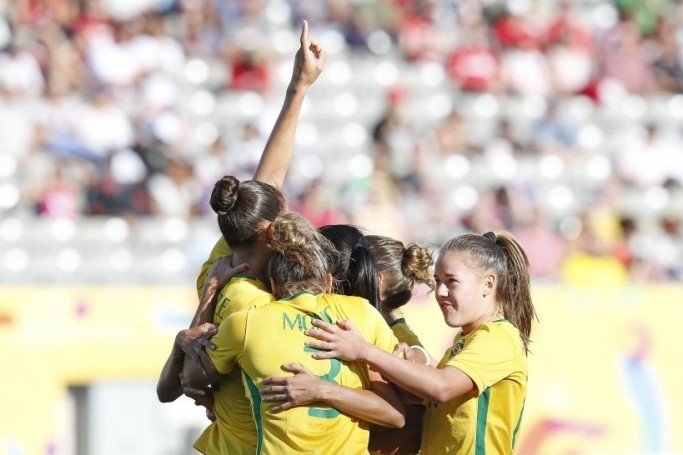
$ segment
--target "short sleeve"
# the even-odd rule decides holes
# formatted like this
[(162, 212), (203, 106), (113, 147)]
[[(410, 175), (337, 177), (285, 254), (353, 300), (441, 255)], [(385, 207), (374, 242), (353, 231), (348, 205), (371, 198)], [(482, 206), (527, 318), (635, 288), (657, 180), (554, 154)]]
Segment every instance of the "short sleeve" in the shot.
[(212, 350), (207, 348), (207, 352), (217, 370), (222, 374), (226, 374), (232, 371), (238, 361), (240, 356), (244, 350), (244, 343), (247, 324), (248, 311), (241, 311), (230, 315), (219, 325), (217, 333), (211, 339), (217, 349)]
[(469, 340), (466, 336), (464, 346), (445, 364), (457, 368), (470, 377), (476, 385), (480, 394), (489, 387), (511, 374), (514, 370), (514, 346), (508, 335), (504, 332), (499, 330), (491, 330), (490, 325), (480, 328)]
[(401, 317), (392, 323), (390, 326), (395, 336), (397, 337), (398, 341), (408, 344), (410, 346), (418, 345), (423, 346), (418, 337), (407, 324), (404, 318)]
[(392, 353), (398, 342), (398, 340), (394, 333), (379, 312), (372, 306), (366, 304), (364, 308), (367, 308), (365, 317), (371, 337), (366, 340), (382, 350)]

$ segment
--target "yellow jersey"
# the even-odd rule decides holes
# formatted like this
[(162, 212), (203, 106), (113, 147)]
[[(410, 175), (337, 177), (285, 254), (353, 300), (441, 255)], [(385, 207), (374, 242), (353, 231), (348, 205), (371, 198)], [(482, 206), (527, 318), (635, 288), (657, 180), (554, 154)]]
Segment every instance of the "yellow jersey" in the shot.
[[(249, 401), (246, 397), (239, 368), (227, 374), (222, 375), (214, 389), (214, 412), (217, 419), (209, 425), (195, 442), (194, 447), (199, 451), (207, 455), (255, 453), (257, 440), (255, 427)], [(218, 298), (213, 320), (215, 325), (219, 326), (223, 320), (231, 314), (270, 303), (274, 299), (263, 282), (254, 278), (243, 275), (236, 275), (221, 291)]]
[(422, 436), (421, 455), (453, 453), (462, 454), (509, 454), (513, 451), (525, 401), (527, 386), (527, 355), (518, 330), (508, 320), (499, 320), (484, 324), (466, 335), (459, 334), (455, 339), (454, 346), (446, 351), (438, 367), (456, 367), (469, 376), (476, 385), (477, 391), (472, 395), (455, 399), (441, 404), (427, 403)]
[(400, 342), (406, 343), (410, 346), (418, 345), (423, 346), (418, 337), (412, 330), (407, 323), (403, 317), (398, 318), (389, 324), (394, 334)]
[(208, 258), (202, 265), (196, 282), (196, 286), (199, 298), (201, 299), (203, 286), (211, 267), (216, 260), (222, 256), (229, 256), (233, 252), (222, 235), (214, 246)]
[(311, 319), (321, 319), (331, 323), (344, 319), (352, 321), (365, 340), (390, 353), (398, 342), (378, 311), (362, 298), (330, 294), (313, 294), (303, 291), (291, 297), (246, 311), (231, 314), (223, 322), (212, 340), (218, 348), (208, 352), (219, 373), (229, 373), (239, 365), (252, 406), (258, 437), (256, 453), (274, 455), (299, 453), (316, 454), (368, 454), (369, 424), (346, 415), (333, 408), (319, 406), (302, 406), (278, 413), (269, 411), (277, 404), (260, 401), (259, 387), (264, 378), (284, 375), (281, 365), (288, 363), (300, 363), (321, 379), (349, 387), (369, 389), (368, 366), (354, 362), (344, 362), (337, 359), (316, 360), (311, 357), (313, 350), (304, 346), (304, 342), (311, 339), (304, 334), (305, 330), (312, 327)]

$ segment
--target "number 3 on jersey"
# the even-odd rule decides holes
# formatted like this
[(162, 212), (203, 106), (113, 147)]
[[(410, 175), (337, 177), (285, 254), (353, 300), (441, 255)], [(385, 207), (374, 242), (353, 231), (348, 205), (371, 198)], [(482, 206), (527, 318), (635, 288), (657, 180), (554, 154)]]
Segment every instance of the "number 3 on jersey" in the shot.
[[(321, 375), (316, 375), (319, 379), (336, 384), (339, 384), (335, 379), (339, 374), (341, 370), (341, 361), (335, 358), (330, 359), (330, 368), (327, 374)], [(337, 417), (340, 413), (339, 411), (333, 408), (321, 408), (311, 407), (308, 411), (308, 415), (313, 417), (326, 418), (328, 419)], [(318, 352), (323, 352), (319, 350), (308, 346), (304, 347), (304, 351), (309, 353)]]

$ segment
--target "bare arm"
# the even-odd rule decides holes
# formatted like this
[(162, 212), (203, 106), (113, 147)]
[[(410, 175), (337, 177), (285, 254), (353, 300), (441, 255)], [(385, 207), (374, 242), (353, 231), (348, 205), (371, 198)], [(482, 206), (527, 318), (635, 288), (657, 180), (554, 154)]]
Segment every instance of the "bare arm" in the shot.
[(262, 156), (255, 173), (253, 179), (267, 183), (281, 188), (290, 163), (293, 152), (296, 128), (304, 98), (309, 88), (321, 74), (327, 58), (327, 53), (314, 38), (309, 37), (307, 20), (303, 22), (300, 40), (301, 46), (295, 57), (293, 72), (280, 113), (267, 142)]
[[(211, 349), (216, 348), (208, 339), (216, 333), (216, 327), (209, 323), (205, 323), (196, 327), (182, 330), (175, 337), (171, 353), (162, 370), (157, 386), (157, 394), (160, 402), (169, 402), (173, 401), (183, 394), (185, 388), (180, 376), (187, 364), (191, 364), (197, 368), (198, 374), (206, 376), (206, 370), (214, 367), (205, 351), (207, 347)], [(194, 387), (189, 383), (189, 388), (196, 394), (202, 395), (201, 390), (204, 386)]]
[(308, 329), (305, 334), (318, 339), (307, 342), (307, 346), (324, 351), (314, 353), (313, 358), (320, 359), (339, 358), (344, 360), (365, 362), (377, 370), (390, 382), (407, 391), (422, 398), (439, 403), (446, 402), (458, 396), (462, 396), (476, 392), (476, 386), (469, 376), (454, 367), (434, 368), (428, 365), (422, 365), (399, 358), (376, 347), (366, 342), (349, 321), (339, 321), (337, 326), (318, 320), (312, 322), (318, 329)]
[(187, 386), (194, 389), (202, 389), (216, 382), (220, 378), (221, 374), (215, 367), (213, 363), (210, 359), (206, 364), (200, 362), (198, 358), (190, 358), (189, 356), (185, 358), (182, 371), (183, 376)]
[(405, 409), (394, 387), (386, 382), (377, 372), (370, 371), (370, 390), (347, 387), (319, 379), (303, 366), (298, 364), (285, 364), (282, 369), (292, 372), (295, 376), (283, 377), (273, 377), (265, 379), (262, 383), (265, 387), (260, 390), (264, 402), (281, 402), (273, 408), (271, 412), (281, 412), (295, 407), (321, 402), (342, 412), (370, 423), (393, 428), (401, 428), (405, 423)]
[(173, 349), (162, 370), (157, 386), (157, 394), (159, 401), (164, 403), (174, 401), (183, 394), (183, 391), (179, 376), (182, 371), (184, 358), (185, 354), (174, 344)]
[(404, 428), (391, 429), (372, 427), (370, 434), (370, 440), (368, 446), (369, 452), (374, 455), (411, 455), (419, 453), (420, 448), (423, 416), (425, 408), (421, 405), (406, 405), (406, 420)]
[(245, 263), (233, 268), (230, 264), (232, 256), (222, 256), (212, 265), (208, 273), (203, 289), (202, 295), (195, 314), (192, 320), (190, 327), (195, 327), (204, 323), (212, 323), (217, 299), (221, 289), (237, 274), (246, 272), (249, 268), (249, 265)]

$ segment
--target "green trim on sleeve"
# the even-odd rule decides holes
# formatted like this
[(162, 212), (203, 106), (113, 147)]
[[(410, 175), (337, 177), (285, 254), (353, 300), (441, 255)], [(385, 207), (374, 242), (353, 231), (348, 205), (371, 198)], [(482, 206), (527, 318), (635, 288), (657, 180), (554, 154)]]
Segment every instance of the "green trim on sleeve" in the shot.
[(397, 324), (401, 323), (405, 324), (405, 318), (403, 317), (396, 319), (390, 323), (389, 324), (390, 327), (392, 327)]

